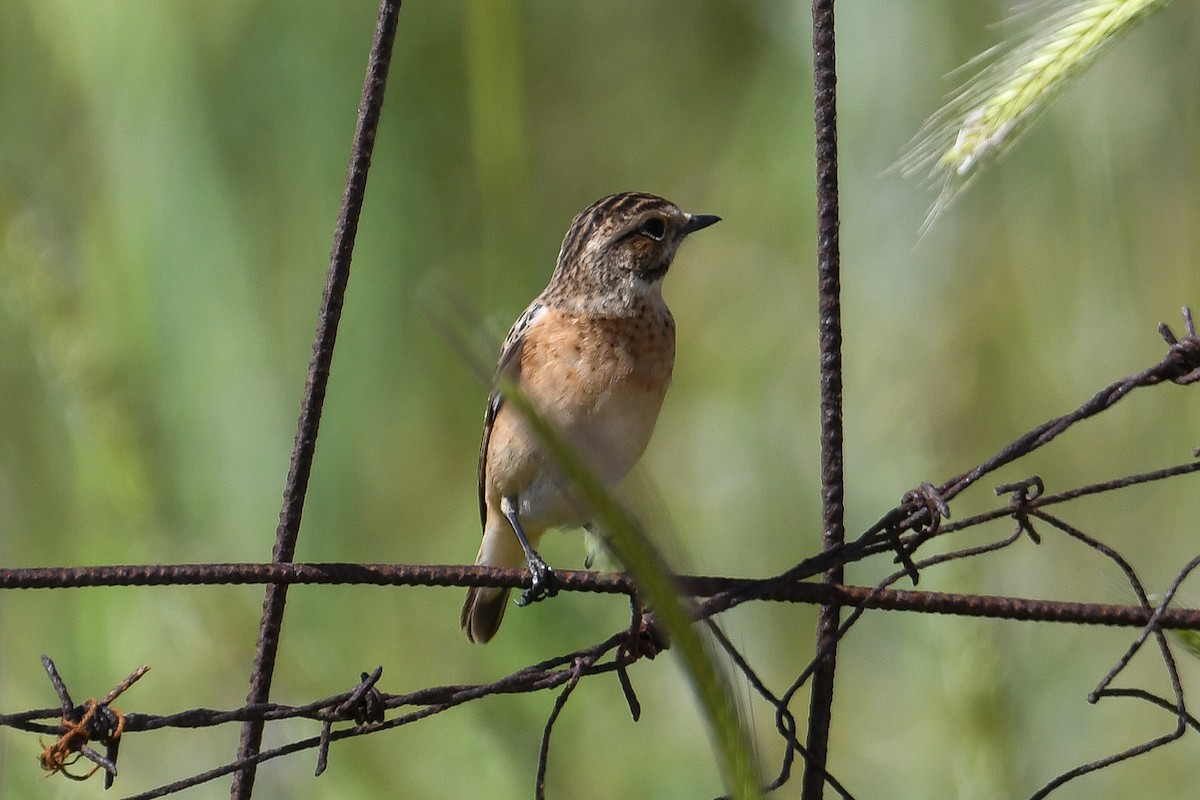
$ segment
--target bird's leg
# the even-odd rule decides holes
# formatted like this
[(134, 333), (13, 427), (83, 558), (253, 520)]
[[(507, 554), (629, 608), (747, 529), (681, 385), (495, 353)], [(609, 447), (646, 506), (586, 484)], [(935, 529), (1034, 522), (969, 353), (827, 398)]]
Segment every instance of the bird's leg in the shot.
[(520, 523), (514, 498), (506, 496), (501, 498), (501, 510), (511, 525), (522, 547), (531, 576), (531, 586), (525, 590), (517, 601), (517, 605), (525, 606), (545, 598), (554, 596), (558, 593), (557, 580), (553, 570), (536, 551), (530, 543)]

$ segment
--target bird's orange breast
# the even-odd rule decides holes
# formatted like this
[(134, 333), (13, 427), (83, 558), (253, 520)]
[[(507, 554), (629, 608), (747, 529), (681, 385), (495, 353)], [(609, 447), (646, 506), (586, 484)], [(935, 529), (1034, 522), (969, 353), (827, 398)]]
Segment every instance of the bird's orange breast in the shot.
[[(606, 484), (613, 486), (625, 476), (647, 447), (672, 375), (675, 346), (674, 321), (661, 303), (636, 316), (601, 318), (548, 307), (528, 327), (521, 347), (517, 376), (524, 393), (545, 417), (561, 431)], [(555, 480), (538, 443), (531, 438), (511, 407), (505, 407), (496, 421), (488, 454), (490, 478), (502, 494), (520, 494), (532, 484)]]

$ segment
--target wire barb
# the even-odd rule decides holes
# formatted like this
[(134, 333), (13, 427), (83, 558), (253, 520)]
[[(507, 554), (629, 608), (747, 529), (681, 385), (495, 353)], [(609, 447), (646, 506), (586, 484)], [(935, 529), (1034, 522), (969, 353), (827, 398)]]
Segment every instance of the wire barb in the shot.
[(1169, 346), (1167, 361), (1173, 361), (1178, 374), (1171, 376), (1170, 380), (1179, 385), (1187, 385), (1200, 381), (1200, 342), (1190, 306), (1184, 306), (1183, 313), (1186, 334), (1182, 339), (1177, 338), (1167, 323), (1160, 323), (1159, 328), (1160, 334)]
[(550, 738), (554, 725), (569, 698), (583, 676), (594, 663), (595, 659), (587, 657), (576, 657), (573, 661), (566, 684), (557, 698), (544, 728), (539, 753), (535, 787), (535, 794), (536, 800), (545, 800), (545, 780), (548, 763)]
[[(894, 562), (902, 565), (906, 574), (915, 587), (919, 582), (919, 572), (912, 559), (912, 553), (922, 543), (938, 534), (943, 519), (951, 518), (950, 507), (939, 489), (927, 481), (904, 494), (900, 505), (883, 518), (889, 522), (883, 532), (896, 554)], [(901, 534), (911, 529), (915, 535), (907, 547), (902, 539)]]
[(1006, 493), (1011, 493), (1010, 503), (1012, 510), (1012, 516), (1017, 522), (1016, 534), (1025, 533), (1036, 544), (1041, 544), (1041, 538), (1029, 520), (1029, 513), (1032, 506), (1044, 493), (1045, 486), (1042, 477), (1035, 475), (1024, 480), (1013, 483), (1000, 485), (995, 488), (995, 495), (1000, 496)]
[[(117, 774), (116, 764), (120, 740), (126, 726), (126, 716), (118, 709), (109, 706), (151, 668), (148, 664), (140, 667), (106, 694), (102, 700), (88, 699), (81, 705), (75, 705), (55, 664), (48, 656), (42, 655), (41, 660), (61, 704), (60, 735), (56, 741), (44, 747), (38, 761), (48, 775), (59, 774), (76, 781), (85, 781), (102, 768), (105, 772), (105, 789), (110, 789)], [(66, 769), (82, 757), (93, 762), (93, 767), (85, 774), (76, 774)], [(105, 744), (106, 752), (102, 755), (88, 745), (91, 740)]]
[(329, 747), (331, 740), (333, 722), (354, 719), (357, 728), (362, 729), (369, 724), (376, 724), (384, 722), (386, 709), (383, 697), (376, 687), (384, 669), (380, 665), (371, 673), (361, 672), (360, 682), (345, 701), (324, 714), (314, 777), (320, 777), (327, 769)]

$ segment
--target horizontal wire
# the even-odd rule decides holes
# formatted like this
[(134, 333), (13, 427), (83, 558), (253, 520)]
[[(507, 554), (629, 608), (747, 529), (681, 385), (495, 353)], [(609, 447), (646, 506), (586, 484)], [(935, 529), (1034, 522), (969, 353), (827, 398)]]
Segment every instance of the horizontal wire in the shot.
[[(460, 565), (368, 564), (339, 563), (214, 563), (174, 565), (133, 565), (0, 569), (0, 589), (57, 589), (107, 586), (228, 585), (284, 583), (298, 585), (465, 586), (521, 587), (529, 582), (527, 570)], [(696, 597), (712, 597), (727, 592), (746, 593), (762, 587), (759, 597), (770, 601), (815, 604), (863, 605), (867, 608), (1018, 620), (1123, 626), (1143, 626), (1151, 615), (1141, 606), (1031, 599), (1016, 597), (908, 590), (876, 590), (871, 587), (848, 585), (825, 585), (813, 582), (704, 576), (678, 576), (681, 592)], [(562, 590), (628, 595), (636, 591), (632, 581), (622, 573), (557, 570)], [(1165, 611), (1160, 620), (1163, 628), (1200, 630), (1200, 609), (1176, 608)]]

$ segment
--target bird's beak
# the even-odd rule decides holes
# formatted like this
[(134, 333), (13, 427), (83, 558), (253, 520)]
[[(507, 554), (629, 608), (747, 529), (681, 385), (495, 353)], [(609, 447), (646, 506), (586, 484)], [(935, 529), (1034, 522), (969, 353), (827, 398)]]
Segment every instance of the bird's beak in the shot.
[(704, 214), (689, 214), (683, 230), (685, 234), (689, 234), (715, 224), (722, 220), (719, 216)]

